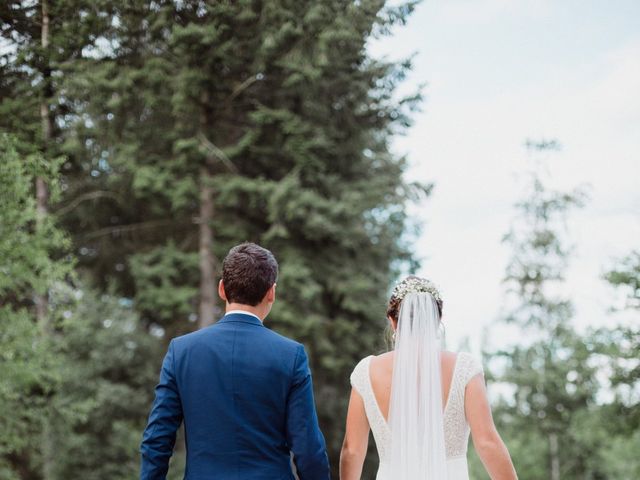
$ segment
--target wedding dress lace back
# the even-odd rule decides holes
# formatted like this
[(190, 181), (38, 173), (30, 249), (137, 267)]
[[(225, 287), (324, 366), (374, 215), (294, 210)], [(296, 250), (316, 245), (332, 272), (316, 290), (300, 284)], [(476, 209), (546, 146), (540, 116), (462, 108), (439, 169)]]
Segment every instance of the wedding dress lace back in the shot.
[[(449, 391), (443, 413), (446, 455), (447, 463), (447, 480), (468, 480), (468, 471), (466, 455), (470, 429), (465, 414), (465, 387), (474, 376), (484, 373), (481, 364), (468, 353), (462, 352), (457, 354)], [(369, 356), (360, 361), (351, 375), (351, 384), (363, 399), (366, 413), (375, 441), (378, 452), (380, 464), (376, 480), (393, 480), (393, 474), (386, 469), (391, 450), (391, 432), (389, 426), (380, 409), (374, 394), (370, 373), (370, 364), (373, 356)]]

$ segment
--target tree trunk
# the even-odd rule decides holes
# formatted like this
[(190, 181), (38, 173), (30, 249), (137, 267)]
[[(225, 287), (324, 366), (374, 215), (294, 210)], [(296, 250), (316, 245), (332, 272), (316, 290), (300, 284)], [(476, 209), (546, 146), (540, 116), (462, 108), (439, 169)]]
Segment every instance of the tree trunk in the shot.
[[(39, 177), (36, 180), (36, 196), (37, 218), (37, 223), (36, 228), (39, 228), (47, 214), (48, 187), (43, 178)], [(40, 328), (44, 331), (48, 331), (50, 327), (48, 319), (48, 297), (47, 292), (42, 293), (36, 292), (34, 298), (36, 313), (36, 318)]]
[[(40, 106), (40, 113), (42, 128), (43, 153), (46, 155), (52, 136), (52, 122), (49, 104), (52, 95), (51, 88), (51, 73), (48, 63), (46, 63), (42, 72), (44, 89)], [(36, 180), (36, 198), (37, 216), (38, 228), (48, 213), (48, 188), (44, 179), (39, 176)], [(41, 13), (42, 17), (41, 28), (41, 45), (46, 56), (49, 44), (50, 29), (49, 4), (49, 0), (41, 0)], [(46, 293), (36, 293), (35, 297), (36, 317), (39, 324), (43, 330), (48, 330), (48, 299)]]
[(560, 468), (559, 455), (558, 438), (556, 433), (550, 433), (549, 436), (550, 460), (550, 465), (551, 469), (550, 476), (550, 480), (560, 480)]
[(199, 242), (200, 276), (200, 291), (199, 324), (201, 328), (210, 325), (214, 322), (216, 286), (214, 268), (214, 260), (212, 251), (213, 235), (211, 224), (214, 215), (213, 194), (213, 190), (210, 184), (211, 174), (206, 166), (201, 169), (200, 182)]
[[(42, 74), (43, 88), (42, 100), (40, 106), (40, 113), (42, 129), (43, 154), (46, 158), (51, 143), (53, 127), (50, 108), (50, 103), (53, 96), (51, 82), (51, 72), (47, 50), (50, 42), (50, 21), (49, 0), (41, 0), (41, 7), (42, 20), (41, 25), (41, 44), (45, 58)], [(54, 480), (54, 461), (55, 449), (51, 418), (51, 413), (48, 408), (42, 420), (42, 480)], [(37, 222), (36, 228), (40, 228), (48, 212), (49, 193), (47, 184), (44, 178), (36, 177), (36, 194)], [(44, 336), (49, 336), (51, 329), (48, 312), (48, 292), (35, 294), (36, 317)]]

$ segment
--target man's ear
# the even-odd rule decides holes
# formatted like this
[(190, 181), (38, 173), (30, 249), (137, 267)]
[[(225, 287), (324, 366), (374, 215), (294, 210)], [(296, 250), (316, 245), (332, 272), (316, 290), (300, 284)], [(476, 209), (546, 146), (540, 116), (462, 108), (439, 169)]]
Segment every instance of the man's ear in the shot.
[(221, 299), (226, 302), (227, 302), (227, 299), (226, 294), (224, 288), (224, 284), (222, 280), (222, 278), (219, 282), (218, 287), (218, 294)]
[(278, 285), (274, 283), (271, 288), (267, 291), (266, 298), (266, 300), (269, 302), (267, 303), (272, 303), (275, 301), (276, 293), (276, 285)]

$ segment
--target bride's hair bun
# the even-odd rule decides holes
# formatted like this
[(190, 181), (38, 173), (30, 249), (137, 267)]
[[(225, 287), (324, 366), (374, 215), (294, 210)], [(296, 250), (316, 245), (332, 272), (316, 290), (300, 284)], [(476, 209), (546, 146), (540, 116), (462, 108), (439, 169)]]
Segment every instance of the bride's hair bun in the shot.
[(387, 316), (397, 322), (400, 305), (407, 294), (412, 293), (428, 293), (432, 295), (436, 302), (438, 308), (439, 316), (442, 317), (443, 302), (440, 294), (436, 286), (429, 280), (416, 276), (410, 275), (397, 284), (394, 288), (391, 295), (387, 309)]

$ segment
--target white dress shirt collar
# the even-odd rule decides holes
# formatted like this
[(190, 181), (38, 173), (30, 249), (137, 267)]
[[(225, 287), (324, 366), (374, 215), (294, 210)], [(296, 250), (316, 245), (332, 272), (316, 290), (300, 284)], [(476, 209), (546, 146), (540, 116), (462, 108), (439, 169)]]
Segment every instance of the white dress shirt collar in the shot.
[(262, 320), (256, 315), (252, 313), (247, 311), (241, 310), (235, 309), (237, 310), (231, 310), (226, 312), (225, 315), (236, 314), (241, 314), (248, 315), (252, 316), (256, 318), (262, 322)]

